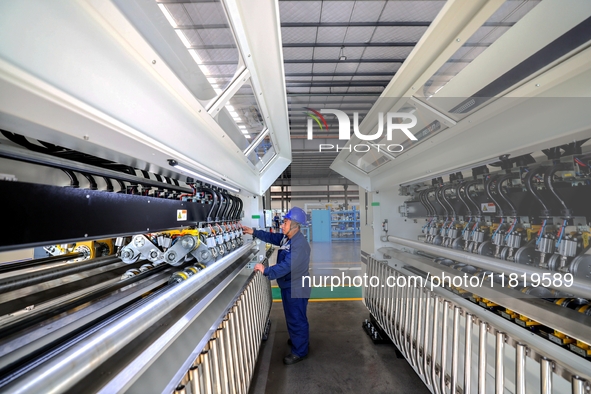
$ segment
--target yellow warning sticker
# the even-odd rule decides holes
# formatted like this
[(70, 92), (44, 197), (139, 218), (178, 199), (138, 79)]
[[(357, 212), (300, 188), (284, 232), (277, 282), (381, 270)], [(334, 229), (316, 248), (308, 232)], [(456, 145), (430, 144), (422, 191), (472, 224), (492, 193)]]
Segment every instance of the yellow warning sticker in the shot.
[(187, 210), (177, 210), (177, 221), (186, 221), (187, 219)]

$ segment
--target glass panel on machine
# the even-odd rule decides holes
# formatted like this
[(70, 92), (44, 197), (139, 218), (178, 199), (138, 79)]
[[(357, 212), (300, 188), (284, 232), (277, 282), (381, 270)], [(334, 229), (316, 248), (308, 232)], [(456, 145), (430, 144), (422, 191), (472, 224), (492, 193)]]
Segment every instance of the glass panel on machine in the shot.
[(270, 137), (267, 135), (263, 140), (262, 139), (250, 154), (249, 154), (248, 158), (257, 170), (261, 171), (267, 163), (268, 163), (272, 160), (276, 153)]
[(210, 83), (216, 94), (220, 95), (234, 78), (241, 62), (241, 56), (226, 14), (222, 2), (218, 0), (213, 0), (205, 2), (168, 3), (159, 3), (158, 5), (186, 48)]
[(460, 120), (469, 115), (470, 111), (463, 113), (457, 113), (462, 111), (449, 112), (459, 100), (452, 98), (446, 98), (432, 97), (482, 53), (538, 4), (541, 0), (533, 1), (506, 1), (451, 57), (422, 87), (418, 89), (414, 96), (421, 101), (428, 102), (430, 106), (439, 110), (455, 120)]
[[(230, 99), (223, 110), (227, 111), (240, 131), (241, 135), (248, 140), (247, 146), (256, 140), (257, 136), (265, 130), (266, 126), (251, 83), (249, 78), (241, 87)], [(240, 146), (243, 151), (246, 147)]]
[(390, 159), (386, 157), (383, 153), (379, 152), (374, 144), (359, 144), (354, 146), (360, 150), (369, 149), (366, 151), (360, 152), (354, 151), (349, 154), (347, 158), (347, 162), (358, 168), (365, 173), (369, 173), (391, 161)]

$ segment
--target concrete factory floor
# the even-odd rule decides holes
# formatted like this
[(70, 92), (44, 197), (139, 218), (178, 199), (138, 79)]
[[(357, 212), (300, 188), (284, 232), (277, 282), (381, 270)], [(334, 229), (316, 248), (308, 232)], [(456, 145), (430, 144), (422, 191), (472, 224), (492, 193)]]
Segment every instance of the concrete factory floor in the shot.
[[(429, 392), (420, 379), (404, 359), (397, 359), (393, 344), (374, 345), (362, 328), (362, 323), (368, 316), (368, 311), (362, 301), (330, 301), (310, 302), (308, 306), (308, 317), (310, 325), (310, 351), (307, 359), (295, 365), (285, 366), (281, 361), (290, 351), (287, 341), (288, 335), (281, 302), (273, 302), (270, 318), (272, 323), (269, 339), (262, 344), (250, 391), (251, 394), (275, 393), (407, 393), (420, 394)], [(361, 273), (360, 248), (358, 241), (334, 243), (312, 243), (310, 275), (337, 275), (354, 276)], [(272, 265), (276, 256), (272, 256), (270, 260)]]

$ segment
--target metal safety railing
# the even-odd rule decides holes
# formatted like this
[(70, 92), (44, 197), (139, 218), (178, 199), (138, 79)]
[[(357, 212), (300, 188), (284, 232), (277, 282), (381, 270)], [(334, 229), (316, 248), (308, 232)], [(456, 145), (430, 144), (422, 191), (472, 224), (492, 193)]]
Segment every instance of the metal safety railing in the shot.
[(503, 393), (560, 393), (591, 394), (590, 376), (591, 370), (590, 362), (567, 351), (481, 307), (443, 288), (430, 289), (411, 279), (412, 273), (403, 264), (396, 264), (396, 268), (383, 261), (369, 257), (367, 265), (367, 277), (377, 277), (375, 287), (367, 286), (364, 296), (365, 304), (385, 332), (431, 391), (436, 394)]
[(255, 367), (262, 339), (266, 329), (272, 301), (271, 287), (268, 279), (259, 273), (253, 275), (215, 331), (206, 345), (174, 392), (176, 394), (201, 394), (226, 393), (239, 394), (248, 392)]

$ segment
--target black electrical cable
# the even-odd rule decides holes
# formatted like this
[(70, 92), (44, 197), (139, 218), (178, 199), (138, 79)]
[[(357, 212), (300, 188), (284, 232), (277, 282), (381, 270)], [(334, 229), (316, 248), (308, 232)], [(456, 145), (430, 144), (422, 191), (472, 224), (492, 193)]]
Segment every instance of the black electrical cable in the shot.
[(216, 222), (220, 220), (220, 213), (224, 204), (225, 199), (223, 197), (220, 192), (214, 190), (218, 197), (219, 205), (215, 215), (215, 217), (214, 219)]
[(242, 199), (239, 197), (237, 197), (239, 205), (238, 206), (237, 218), (236, 220), (240, 221), (243, 207), (244, 206), (243, 203)]
[(419, 199), (422, 205), (423, 205), (427, 212), (427, 216), (429, 217), (433, 216), (429, 207), (426, 202), (425, 203), (424, 197), (427, 191), (427, 189), (422, 191), (419, 194)]
[(203, 186), (198, 189), (201, 192), (209, 193), (212, 196), (213, 200), (212, 205), (207, 215), (207, 221), (210, 222), (212, 221), (212, 214), (218, 202), (217, 194), (211, 189)]
[(113, 192), (114, 190), (112, 183), (110, 179), (106, 177), (103, 177), (104, 180), (106, 184), (106, 191), (109, 192)]
[(221, 214), (221, 220), (225, 220), (224, 221), (228, 220), (228, 214), (231, 208), (232, 202), (228, 195), (225, 192), (221, 191), (221, 193), (224, 198), (226, 202), (226, 204)]
[(425, 195), (425, 201), (431, 208), (432, 213), (433, 211), (433, 217), (436, 218), (438, 217), (438, 214), (436, 209), (429, 198), (429, 194), (432, 192), (436, 192), (436, 188), (435, 187), (431, 187), (433, 188), (428, 189)]
[(237, 209), (238, 202), (236, 197), (229, 194), (228, 195), (232, 201), (232, 208), (228, 216), (229, 216), (229, 220), (234, 221), (236, 217)]

